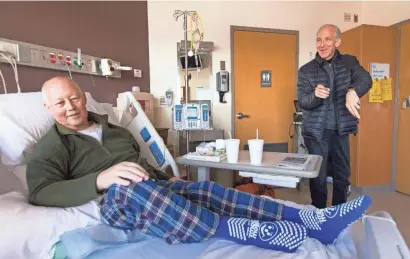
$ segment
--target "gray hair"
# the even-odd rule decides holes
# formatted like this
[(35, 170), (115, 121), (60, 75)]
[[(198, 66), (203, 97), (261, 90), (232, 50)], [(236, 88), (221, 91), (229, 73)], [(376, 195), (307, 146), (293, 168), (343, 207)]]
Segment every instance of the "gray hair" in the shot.
[(319, 28), (318, 32), (323, 29), (329, 27), (333, 28), (334, 30), (335, 28), (335, 34), (334, 36), (336, 40), (339, 39), (340, 39), (341, 35), (341, 30), (336, 25), (330, 24), (326, 24), (324, 25), (323, 25)]

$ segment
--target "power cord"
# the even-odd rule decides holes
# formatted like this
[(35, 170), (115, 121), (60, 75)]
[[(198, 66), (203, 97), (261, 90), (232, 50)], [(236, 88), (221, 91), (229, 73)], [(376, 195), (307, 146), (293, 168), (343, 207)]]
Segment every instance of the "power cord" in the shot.
[(7, 89), (4, 77), (0, 69), (0, 76), (2, 79), (3, 86), (4, 90), (4, 93), (7, 94)]
[[(17, 87), (18, 93), (21, 93), (21, 89), (19, 83), (18, 75), (17, 64), (15, 57), (11, 54), (7, 52), (1, 51), (0, 50), (0, 55), (6, 60), (9, 62), (13, 69), (14, 74)], [(5, 85), (3, 76), (2, 74), (3, 84)]]
[(207, 130), (203, 129), (204, 135), (204, 144), (206, 141), (206, 131)]
[(90, 74), (92, 81), (94, 88), (95, 86), (95, 82), (92, 74)]
[[(291, 134), (291, 129), (293, 125), (293, 123), (292, 123), (289, 128), (288, 133), (290, 139), (293, 139), (292, 144), (291, 154), (292, 153), (294, 152), (294, 144), (297, 144), (297, 139), (302, 139), (302, 135), (300, 134), (298, 130), (294, 130), (293, 134)], [(302, 143), (300, 144), (299, 144), (296, 150), (296, 153), (298, 153), (301, 147), (306, 152), (304, 153), (308, 153), (308, 150), (306, 146)]]
[(21, 93), (21, 89), (19, 83), (19, 78), (18, 74), (17, 61), (15, 57), (13, 55), (12, 57), (12, 61), (14, 61), (14, 69), (15, 77), (18, 93)]
[[(203, 25), (202, 20), (197, 12), (194, 12), (191, 17), (190, 22), (191, 43), (190, 50), (195, 49), (195, 54), (196, 56), (200, 45), (200, 43), (203, 39), (204, 33), (204, 29)], [(195, 22), (195, 30), (193, 30), (193, 22)], [(199, 36), (199, 39), (195, 39), (194, 41), (194, 36)], [(200, 24), (202, 30), (199, 30), (198, 24)], [(196, 65), (198, 66), (197, 59), (196, 61)], [(195, 43), (195, 47), (194, 45)]]
[[(299, 143), (298, 149), (297, 147), (296, 153), (298, 153), (300, 148), (303, 148), (306, 154), (307, 152), (308, 154), (308, 150), (307, 147), (303, 144), (305, 143), (301, 143), (300, 145)], [(298, 131), (297, 130), (296, 134), (298, 137), (298, 139), (303, 139), (303, 138), (302, 134)]]
[(295, 140), (293, 139), (295, 136), (295, 132), (292, 136), (291, 131), (293, 124), (294, 123), (291, 123), (288, 130), (288, 135), (289, 137), (292, 141), (291, 149), (291, 153), (293, 153), (294, 146), (295, 142), (294, 144)]
[(67, 66), (67, 62), (63, 61), (62, 61), (67, 68), (69, 73), (70, 78), (72, 79), (72, 76), (71, 71), (68, 65)]

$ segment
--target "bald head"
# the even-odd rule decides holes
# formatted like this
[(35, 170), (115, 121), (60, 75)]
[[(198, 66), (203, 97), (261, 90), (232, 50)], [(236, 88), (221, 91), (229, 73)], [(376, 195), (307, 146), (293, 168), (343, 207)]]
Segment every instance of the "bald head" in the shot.
[(58, 76), (60, 77), (55, 77), (48, 80), (44, 83), (41, 90), (43, 95), (43, 100), (45, 104), (49, 105), (51, 100), (60, 92), (63, 90), (70, 88), (75, 91), (79, 93), (83, 93), (81, 89), (75, 81), (69, 78), (65, 77), (62, 77)]
[(55, 77), (43, 83), (42, 92), (45, 106), (53, 116), (57, 122), (65, 126), (74, 130), (79, 130), (87, 128), (89, 125), (86, 106), (86, 98), (84, 93), (75, 81), (69, 78), (63, 77)]

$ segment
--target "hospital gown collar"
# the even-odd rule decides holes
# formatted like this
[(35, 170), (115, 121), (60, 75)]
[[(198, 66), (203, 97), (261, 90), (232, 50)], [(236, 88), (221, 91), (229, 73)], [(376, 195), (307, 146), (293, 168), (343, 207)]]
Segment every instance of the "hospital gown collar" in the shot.
[[(108, 115), (106, 114), (102, 115), (98, 114), (88, 111), (88, 120), (96, 123), (103, 124), (107, 124), (108, 122)], [(61, 124), (57, 122), (56, 121), (56, 126), (59, 132), (64, 135), (75, 134), (78, 132)]]

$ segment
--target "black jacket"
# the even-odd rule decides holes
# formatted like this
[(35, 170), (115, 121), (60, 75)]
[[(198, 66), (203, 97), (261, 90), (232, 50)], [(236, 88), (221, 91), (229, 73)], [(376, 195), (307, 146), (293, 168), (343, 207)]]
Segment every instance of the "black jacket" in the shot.
[[(323, 67), (325, 63), (317, 53), (315, 58), (300, 68), (298, 73), (297, 94), (298, 100), (303, 112), (302, 118), (303, 126), (303, 136), (306, 138), (312, 138), (320, 141), (323, 135), (328, 109), (329, 100), (315, 97), (315, 88), (319, 83), (325, 86), (329, 85), (329, 76)], [(334, 91), (333, 98), (338, 131), (340, 135), (353, 134), (357, 134), (357, 120), (348, 110), (345, 105), (346, 101), (346, 96), (348, 89), (353, 88), (360, 98), (368, 92), (372, 85), (372, 80), (370, 75), (359, 63), (356, 57), (349, 55), (343, 55), (337, 50), (332, 64), (335, 72), (334, 81)]]

